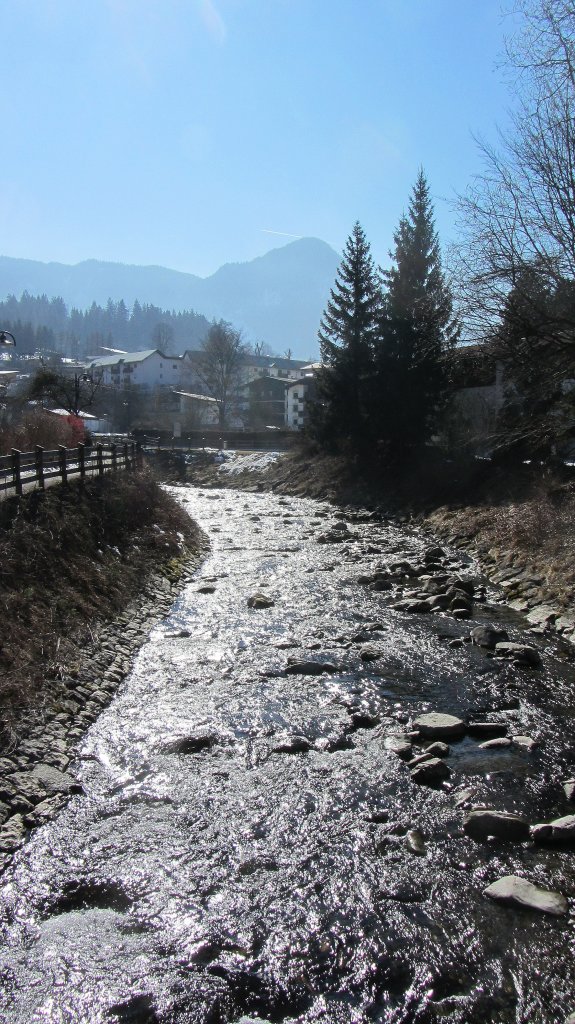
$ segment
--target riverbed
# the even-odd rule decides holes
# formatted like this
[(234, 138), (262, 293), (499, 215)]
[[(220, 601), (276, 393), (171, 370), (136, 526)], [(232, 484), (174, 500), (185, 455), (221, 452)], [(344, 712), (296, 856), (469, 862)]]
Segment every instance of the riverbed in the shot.
[[(424, 571), (431, 540), (414, 530), (358, 509), (338, 512), (325, 503), (269, 495), (181, 487), (172, 491), (211, 539), (211, 554), (140, 652), (131, 675), (85, 738), (74, 772), (82, 787), (54, 821), (37, 830), (1, 880), (0, 1018), (8, 1024), (98, 1024), (113, 1021), (147, 1024), (236, 1024), (240, 1021), (417, 1024), (446, 1020), (454, 1024), (564, 1021), (575, 1008), (573, 917), (575, 873), (570, 849), (489, 839), (477, 842), (462, 831), (465, 812), (482, 805), (522, 815), (533, 824), (571, 813), (562, 784), (573, 772), (575, 671), (561, 640), (525, 632), (526, 624), (479, 575), (469, 556), (445, 550), (436, 570), (473, 588), (472, 618), (456, 618), (447, 611), (419, 614), (392, 607), (433, 573)], [(513, 743), (485, 748), (470, 732), (448, 746), (448, 777), (432, 786), (415, 782), (409, 765), (394, 752), (394, 737), (408, 737), (415, 758), (424, 748), (411, 731), (416, 717), (431, 710), (505, 726), (507, 736), (530, 737), (534, 746)], [(504, 875), (518, 875), (568, 897), (569, 914), (556, 917), (493, 903), (483, 890)], [(506, 661), (469, 642), (471, 628), (491, 622), (541, 653), (538, 669)], [(414, 567), (415, 577), (396, 569), (389, 589), (376, 590), (361, 581), (401, 563)], [(259, 594), (265, 607), (247, 606)]]

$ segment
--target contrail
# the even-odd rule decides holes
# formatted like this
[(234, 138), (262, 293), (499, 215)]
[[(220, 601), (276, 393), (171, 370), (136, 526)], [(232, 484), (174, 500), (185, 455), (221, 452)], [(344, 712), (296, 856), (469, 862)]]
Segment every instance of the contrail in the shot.
[(280, 231), (268, 229), (259, 229), (264, 233), (299, 239), (305, 237), (300, 235)]

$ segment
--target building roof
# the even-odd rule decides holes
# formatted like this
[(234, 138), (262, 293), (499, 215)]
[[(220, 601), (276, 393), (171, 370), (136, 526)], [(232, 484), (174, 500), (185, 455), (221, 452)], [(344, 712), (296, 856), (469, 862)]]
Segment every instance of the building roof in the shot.
[(314, 382), (314, 374), (309, 373), (299, 379), (295, 380), (290, 380), (288, 383), (287, 381), (286, 390), (302, 385), (306, 386)]
[(80, 411), (76, 414), (72, 413), (68, 410), (63, 408), (57, 408), (53, 409), (45, 409), (46, 413), (58, 416), (63, 418), (67, 418), (71, 417), (86, 420), (98, 420), (99, 417), (84, 411)]
[[(243, 354), (242, 359), (242, 363), (249, 366), (263, 368), (274, 368), (285, 371), (296, 369), (301, 369), (309, 364), (306, 360), (289, 359), (282, 357), (266, 355), (256, 355), (248, 352)], [(202, 349), (191, 349), (186, 351), (185, 356), (192, 362), (196, 361), (204, 354)]]
[(244, 389), (256, 391), (261, 389), (268, 388), (274, 389), (279, 392), (282, 387), (285, 389), (292, 384), (297, 382), (290, 378), (282, 377), (263, 376), (247, 382), (243, 386)]
[(121, 363), (141, 363), (153, 355), (156, 354), (166, 359), (181, 358), (177, 357), (165, 356), (159, 349), (151, 349), (132, 352), (127, 352), (120, 355), (109, 355), (95, 358), (90, 361), (90, 367), (103, 368), (108, 366), (117, 365)]
[(174, 390), (173, 394), (183, 397), (200, 401), (211, 403), (218, 404), (217, 400), (213, 397), (201, 394), (194, 393), (190, 393), (182, 391)]

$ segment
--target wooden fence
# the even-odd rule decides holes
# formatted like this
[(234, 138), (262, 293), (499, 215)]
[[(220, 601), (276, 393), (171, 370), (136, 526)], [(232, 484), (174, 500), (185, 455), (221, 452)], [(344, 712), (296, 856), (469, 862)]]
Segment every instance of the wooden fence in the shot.
[(38, 445), (33, 452), (22, 452), (14, 448), (9, 455), (0, 456), (0, 499), (10, 493), (20, 495), (29, 490), (42, 489), (54, 482), (65, 484), (71, 479), (79, 479), (81, 483), (88, 477), (101, 477), (106, 473), (121, 470), (133, 470), (142, 464), (142, 452), (140, 446), (134, 442), (119, 444), (97, 444), (93, 446), (81, 444), (74, 448), (59, 447), (55, 450), (49, 451)]

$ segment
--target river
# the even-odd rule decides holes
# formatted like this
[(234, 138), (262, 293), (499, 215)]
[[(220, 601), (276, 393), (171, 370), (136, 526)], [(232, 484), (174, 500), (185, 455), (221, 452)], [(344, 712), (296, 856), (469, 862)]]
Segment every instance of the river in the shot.
[[(476, 585), (472, 620), (394, 610), (398, 587), (378, 593), (357, 578), (396, 561), (421, 562), (430, 540), (399, 524), (352, 513), (348, 533), (340, 543), (318, 543), (318, 537), (342, 522), (327, 504), (266, 494), (174, 488), (173, 492), (210, 537), (212, 552), (162, 624), (154, 629), (119, 694), (86, 735), (75, 769), (83, 788), (51, 823), (37, 830), (1, 879), (0, 1019), (7, 1024), (235, 1024), (239, 1021), (416, 1024), (505, 1024), (563, 1022), (575, 1008), (573, 921), (497, 904), (484, 895), (484, 888), (502, 875), (519, 874), (574, 901), (573, 852), (525, 843), (473, 840), (462, 831), (465, 809), (480, 804), (525, 815), (533, 824), (570, 813), (561, 783), (570, 776), (575, 746), (572, 664), (558, 640), (528, 637), (542, 651), (543, 669), (526, 669), (502, 663), (466, 640), (472, 627), (489, 621), (504, 625), (515, 640), (525, 627), (488, 586), (485, 601), (471, 560), (452, 551), (440, 568)], [(505, 722), (510, 735), (530, 735), (540, 742), (533, 752), (515, 744), (485, 749), (470, 735), (449, 746), (450, 777), (438, 787), (417, 784), (385, 740), (409, 729), (414, 717), (429, 710)], [(292, 674), (289, 661), (325, 662), (331, 669), (320, 675)], [(264, 609), (248, 608), (248, 598), (259, 591), (274, 602)]]

